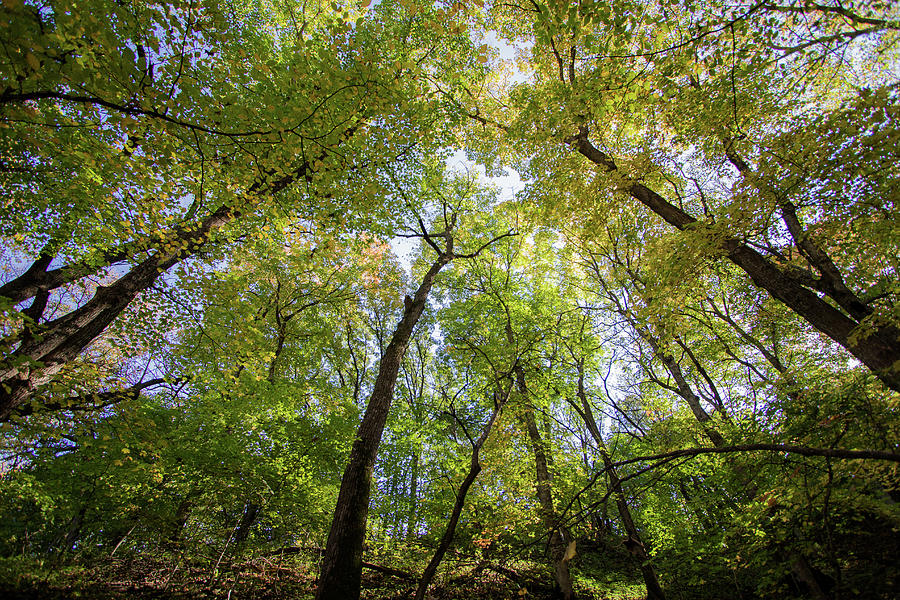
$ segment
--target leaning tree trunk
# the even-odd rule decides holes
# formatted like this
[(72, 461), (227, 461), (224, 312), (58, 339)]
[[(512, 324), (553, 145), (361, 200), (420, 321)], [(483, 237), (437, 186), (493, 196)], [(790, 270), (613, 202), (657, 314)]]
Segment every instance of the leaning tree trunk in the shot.
[[(152, 254), (135, 265), (125, 274), (108, 286), (98, 286), (94, 296), (79, 308), (53, 320), (42, 322), (50, 292), (81, 280), (102, 268), (112, 266), (144, 252), (140, 245), (126, 244), (118, 250), (100, 255), (100, 265), (89, 260), (57, 269), (48, 269), (54, 257), (49, 252), (42, 252), (30, 268), (17, 278), (0, 286), (0, 295), (14, 306), (34, 297), (32, 304), (22, 312), (31, 321), (19, 333), (7, 338), (5, 342), (16, 349), (0, 359), (0, 422), (6, 421), (33, 396), (38, 389), (49, 382), (68, 364), (74, 360), (115, 320), (124, 312), (139, 295), (149, 289), (168, 269), (201, 251), (215, 233), (242, 216), (245, 209), (240, 206), (225, 204), (198, 222), (181, 224), (148, 240)], [(245, 198), (251, 198), (277, 194), (297, 181), (311, 178), (311, 164), (326, 158), (335, 148), (324, 147), (314, 161), (303, 160), (290, 171), (276, 175), (262, 175), (247, 188)], [(354, 125), (345, 129), (338, 144), (352, 136), (358, 128)], [(46, 406), (54, 410), (60, 407)]]
[[(889, 388), (900, 393), (900, 374), (894, 365), (900, 364), (900, 343), (896, 326), (872, 324), (870, 335), (854, 335), (860, 331), (863, 314), (857, 309), (859, 303), (847, 303), (844, 294), (836, 293), (830, 286), (820, 290), (832, 298), (846, 313), (821, 298), (793, 273), (783, 270), (752, 247), (734, 236), (721, 241), (720, 247), (728, 258), (748, 275), (755, 285), (767, 291), (771, 296), (785, 305), (819, 331), (838, 343), (864, 364)], [(701, 225), (698, 220), (639, 181), (624, 180), (621, 189), (680, 231)], [(585, 128), (569, 141), (580, 154), (610, 174), (619, 170), (613, 158), (592, 144), (588, 138), (588, 132)]]
[(665, 596), (640, 535), (634, 522), (629, 508), (613, 461), (609, 453), (595, 419), (584, 389), (584, 382), (583, 363), (578, 363), (578, 395), (581, 405), (578, 411), (598, 446), (622, 522), (628, 536), (627, 548), (640, 562), (640, 569), (646, 586), (648, 600), (665, 600)]
[(432, 558), (424, 571), (417, 588), (414, 600), (423, 600), (430, 584), (443, 558), (450, 546), (454, 538), (457, 525), (465, 504), (466, 497), (470, 488), (482, 470), (480, 459), (480, 450), (487, 439), (494, 424), (509, 394), (507, 389), (500, 401), (496, 402), (493, 412), (484, 426), (478, 439), (474, 441), (469, 470), (456, 495), (456, 499), (450, 519)]
[(171, 525), (168, 538), (168, 541), (173, 544), (177, 544), (181, 542), (181, 536), (189, 519), (194, 506), (194, 493), (189, 493), (180, 501), (176, 509), (173, 522)]
[(441, 269), (453, 259), (452, 248), (447, 248), (430, 268), (412, 299), (407, 298), (405, 311), (381, 359), (378, 373), (372, 394), (352, 447), (348, 464), (344, 472), (331, 528), (326, 545), (317, 592), (315, 600), (355, 600), (359, 597), (362, 565), (362, 549), (365, 537), (372, 474), (383, 431), (393, 398), (395, 385), (401, 363), (413, 330), (423, 311), (435, 278)]

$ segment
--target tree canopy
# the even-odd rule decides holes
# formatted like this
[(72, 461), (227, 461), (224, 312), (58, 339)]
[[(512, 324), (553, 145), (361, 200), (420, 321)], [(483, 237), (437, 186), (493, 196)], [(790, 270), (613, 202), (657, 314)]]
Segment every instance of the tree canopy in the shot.
[[(643, 0), (487, 2), (234, 0), (4, 0), (0, 22), (0, 499), (0, 590), (24, 597), (181, 597), (414, 598), (889, 599), (900, 594), (900, 29), (900, 6), (886, 0)], [(506, 174), (522, 179), (512, 194), (495, 183)]]

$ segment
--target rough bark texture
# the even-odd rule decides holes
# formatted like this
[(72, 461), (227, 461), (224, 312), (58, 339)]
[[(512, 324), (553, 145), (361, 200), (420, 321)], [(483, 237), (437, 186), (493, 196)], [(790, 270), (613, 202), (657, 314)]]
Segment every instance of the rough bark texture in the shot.
[(456, 495), (456, 499), (450, 519), (432, 558), (424, 571), (417, 588), (415, 595), (415, 600), (423, 600), (430, 584), (443, 558), (450, 546), (454, 538), (457, 525), (463, 509), (468, 491), (482, 470), (480, 459), (480, 450), (487, 439), (495, 421), (503, 406), (503, 402), (498, 402), (495, 407), (489, 419), (483, 428), (480, 436), (473, 444), (473, 449), (471, 457), (469, 470)]
[[(834, 289), (836, 282), (829, 280), (827, 274), (821, 282), (824, 286), (820, 291), (826, 294), (834, 292), (840, 305), (846, 305), (850, 315), (846, 314), (819, 296), (794, 275), (781, 269), (754, 249), (735, 238), (727, 238), (721, 242), (726, 256), (749, 276), (755, 285), (765, 290), (808, 322), (816, 329), (838, 343), (864, 364), (891, 389), (900, 392), (900, 374), (893, 368), (900, 360), (900, 343), (895, 327), (875, 327), (871, 334), (851, 342), (851, 336), (860, 323), (854, 316), (860, 315), (857, 304), (846, 300), (840, 289)], [(699, 224), (696, 219), (641, 183), (632, 181), (623, 184), (623, 190), (677, 229), (682, 230)], [(592, 144), (587, 137), (587, 130), (583, 131), (570, 141), (575, 149), (593, 163), (609, 172), (618, 170), (615, 161)]]
[(442, 253), (426, 274), (414, 297), (407, 304), (402, 317), (382, 357), (374, 388), (351, 450), (349, 462), (344, 472), (333, 520), (326, 547), (316, 596), (316, 600), (355, 600), (359, 597), (362, 562), (362, 550), (365, 537), (372, 474), (384, 427), (394, 395), (394, 389), (402, 360), (414, 328), (422, 313), (435, 278), (439, 272), (453, 258), (452, 249)]
[[(0, 421), (8, 420), (18, 406), (22, 404), (38, 386), (48, 382), (67, 363), (76, 357), (113, 322), (139, 294), (152, 286), (164, 271), (197, 251), (208, 238), (211, 231), (220, 228), (234, 218), (234, 213), (222, 211), (209, 216), (197, 229), (176, 235), (178, 248), (166, 251), (160, 251), (138, 264), (108, 287), (101, 286), (87, 303), (63, 316), (40, 326), (38, 335), (23, 336), (18, 347), (6, 360), (0, 375)], [(38, 368), (23, 365), (35, 365), (42, 365)]]

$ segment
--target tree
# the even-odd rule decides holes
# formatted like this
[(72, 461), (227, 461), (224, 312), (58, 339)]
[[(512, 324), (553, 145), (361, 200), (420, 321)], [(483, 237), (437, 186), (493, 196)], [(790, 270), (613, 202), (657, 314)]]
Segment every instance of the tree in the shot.
[[(414, 235), (420, 237), (437, 255), (412, 297), (405, 297), (403, 315), (381, 357), (374, 387), (358, 430), (343, 477), (334, 517), (326, 546), (317, 593), (317, 600), (357, 598), (359, 594), (363, 543), (365, 539), (372, 473), (383, 431), (393, 399), (396, 382), (410, 337), (425, 307), (429, 294), (437, 276), (444, 267), (456, 258), (474, 258), (493, 242), (513, 233), (507, 233), (486, 242), (472, 252), (460, 252), (455, 249), (455, 230), (461, 209), (449, 204), (441, 190), (435, 188), (434, 192), (441, 200), (441, 215), (438, 220), (439, 231), (429, 231), (421, 217), (416, 216), (419, 232)], [(466, 182), (449, 187), (451, 192), (465, 192)], [(465, 194), (452, 200), (462, 207), (467, 199)], [(442, 239), (442, 246), (437, 242)]]
[[(74, 362), (138, 296), (156, 284), (167, 270), (211, 249), (209, 243), (227, 228), (235, 235), (260, 230), (276, 234), (271, 225), (289, 214), (326, 222), (352, 203), (371, 209), (382, 165), (418, 146), (425, 152), (442, 144), (440, 130), (435, 130), (435, 146), (418, 134), (448, 115), (426, 90), (430, 60), (411, 61), (411, 54), (426, 46), (451, 79), (464, 70), (469, 46), (461, 35), (425, 36), (433, 17), (418, 18), (386, 3), (379, 11), (391, 17), (365, 19), (352, 28), (341, 15), (309, 5), (300, 15), (281, 5), (233, 6), (242, 19), (230, 26), (222, 4), (204, 6), (165, 4), (144, 11), (101, 1), (95, 13), (116, 15), (112, 20), (89, 19), (87, 26), (63, 6), (39, 10), (19, 4), (8, 13), (7, 46), (42, 49), (11, 55), (2, 67), (18, 85), (6, 88), (1, 99), (11, 131), (6, 140), (20, 161), (6, 169), (6, 192), (36, 202), (21, 216), (6, 208), (4, 235), (15, 240), (16, 262), (32, 264), (0, 287), (9, 331), (5, 343), (0, 419), (8, 419), (13, 410)], [(120, 62), (85, 46), (88, 38), (129, 50)], [(73, 305), (61, 301), (66, 291), (86, 287), (89, 296)], [(345, 186), (368, 179), (365, 194), (347, 194)], [(404, 39), (385, 53), (383, 39)], [(254, 22), (270, 23), (270, 30), (256, 30)]]
[[(827, 173), (824, 163), (809, 169), (809, 133), (827, 131), (844, 140), (815, 155), (825, 163), (840, 165), (846, 142), (865, 147), (867, 123), (881, 123), (891, 111), (887, 90), (840, 95), (834, 88), (826, 89), (831, 74), (849, 66), (826, 55), (832, 44), (843, 46), (873, 35), (872, 57), (878, 61), (897, 35), (895, 22), (874, 14), (865, 27), (859, 16), (843, 18), (833, 7), (807, 9), (817, 15), (813, 39), (801, 42), (792, 26), (807, 12), (769, 5), (722, 7), (713, 2), (693, 10), (624, 3), (615, 10), (555, 3), (498, 9), (498, 17), (509, 36), (535, 38), (531, 53), (535, 82), (513, 93), (507, 115), (491, 104), (468, 111), (478, 123), (494, 123), (504, 139), (530, 158), (525, 172), (546, 178), (571, 177), (558, 183), (573, 212), (584, 214), (586, 236), (594, 235), (589, 212), (629, 196), (679, 232), (669, 252), (674, 265), (705, 264), (722, 257), (737, 265), (755, 284), (847, 350), (893, 390), (900, 391), (895, 365), (900, 357), (897, 326), (887, 296), (867, 295), (866, 289), (882, 289), (890, 278), (862, 269), (858, 283), (848, 282), (852, 261), (828, 235), (804, 226), (804, 215), (824, 206), (837, 215), (834, 192), (852, 198), (852, 218), (870, 244), (878, 245), (884, 204), (885, 166), (892, 151), (876, 135), (861, 185), (848, 186), (845, 178), (827, 176), (822, 186), (814, 173)], [(717, 185), (724, 162), (734, 167), (746, 183), (732, 186)], [(586, 172), (581, 164), (558, 153), (561, 142), (587, 160), (596, 171)], [(753, 50), (759, 43), (779, 51), (774, 60), (764, 60)], [(816, 100), (825, 96), (845, 105), (823, 111)], [(761, 165), (754, 170), (738, 149), (750, 148)], [(687, 284), (679, 269), (670, 269), (672, 285)], [(699, 11), (707, 19), (698, 32), (691, 29)], [(759, 176), (776, 163), (782, 171), (775, 177)], [(645, 39), (627, 33), (647, 27), (653, 32)], [(779, 227), (788, 231), (787, 245), (779, 242)], [(660, 95), (670, 100), (663, 110)], [(780, 215), (778, 221), (758, 216)]]
[[(0, 511), (0, 589), (14, 595), (120, 595), (119, 581), (133, 581), (136, 592), (251, 597), (316, 591), (320, 598), (424, 596), (495, 596), (881, 599), (896, 598), (900, 473), (897, 152), (899, 7), (881, 0), (865, 3), (694, 0), (496, 3), (406, 0), (319, 2), (174, 0), (153, 4), (90, 0), (75, 6), (51, 0), (6, 0), (0, 20), (0, 296)], [(515, 168), (524, 183), (512, 197), (482, 181)], [(404, 238), (419, 244), (411, 261), (403, 260)], [(471, 162), (465, 175), (452, 167), (463, 151)]]

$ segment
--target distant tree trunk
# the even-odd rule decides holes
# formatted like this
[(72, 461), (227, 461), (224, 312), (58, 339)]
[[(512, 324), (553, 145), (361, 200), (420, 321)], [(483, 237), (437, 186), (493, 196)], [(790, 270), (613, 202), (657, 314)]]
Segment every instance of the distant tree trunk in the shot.
[(677, 392), (686, 402), (695, 418), (702, 428), (705, 434), (715, 447), (720, 447), (726, 444), (721, 434), (710, 424), (711, 418), (702, 406), (700, 398), (693, 390), (683, 373), (679, 364), (672, 355), (661, 348), (657, 340), (647, 331), (639, 332), (647, 340), (656, 356), (661, 360), (676, 383)]
[(174, 521), (168, 538), (171, 543), (175, 544), (180, 541), (181, 535), (188, 520), (194, 504), (194, 498), (193, 494), (188, 494), (180, 501), (176, 509)]
[(508, 388), (495, 403), (493, 412), (484, 426), (478, 439), (472, 443), (473, 447), (469, 470), (456, 495), (456, 499), (449, 521), (436, 550), (429, 563), (424, 571), (417, 588), (414, 600), (423, 600), (427, 590), (443, 558), (450, 546), (454, 538), (457, 525), (465, 504), (467, 493), (482, 469), (480, 461), (480, 450), (487, 439), (494, 424), (509, 394)]
[(406, 535), (407, 541), (416, 537), (418, 513), (417, 511), (418, 505), (417, 495), (418, 491), (419, 452), (413, 451), (410, 481), (410, 486), (409, 499), (410, 505), (408, 515)]
[[(721, 434), (709, 423), (711, 417), (702, 406), (700, 397), (694, 392), (683, 373), (680, 365), (673, 355), (662, 347), (659, 340), (647, 326), (641, 324), (635, 315), (633, 310), (621, 301), (619, 297), (608, 287), (598, 268), (593, 275), (606, 291), (606, 296), (614, 306), (614, 310), (626, 320), (643, 340), (647, 342), (654, 354), (663, 364), (676, 383), (676, 393), (685, 400), (706, 435), (715, 446), (724, 446), (724, 440)], [(633, 281), (637, 283), (636, 277), (632, 274)], [(724, 406), (719, 409), (724, 415)]]
[(237, 547), (246, 541), (253, 526), (256, 522), (261, 511), (261, 506), (253, 502), (249, 502), (245, 505), (241, 521), (234, 533), (234, 542)]
[(381, 359), (373, 391), (352, 447), (348, 464), (344, 472), (333, 520), (326, 545), (316, 597), (317, 600), (355, 600), (359, 598), (362, 563), (362, 553), (365, 536), (372, 474), (384, 427), (393, 398), (395, 385), (403, 357), (413, 330), (423, 311), (435, 278), (442, 268), (452, 260), (452, 239), (447, 231), (447, 247), (429, 269), (412, 299), (408, 297), (403, 315)]
[[(552, 480), (548, 466), (548, 454), (536, 422), (533, 409), (528, 405), (523, 417), (529, 437), (535, 462), (536, 476), (536, 489), (541, 511), (541, 518), (545, 529), (550, 535), (549, 543), (550, 555), (556, 582), (564, 600), (571, 600), (575, 597), (568, 565), (567, 547), (570, 542), (563, 534), (555, 509), (552, 496)], [(518, 364), (514, 369), (516, 377), (517, 389), (522, 396), (527, 398), (528, 392), (523, 368)]]
[(59, 556), (71, 550), (79, 538), (86, 514), (87, 508), (87, 503), (85, 503), (69, 522), (65, 532), (58, 537), (57, 548), (56, 547)]
[(665, 600), (665, 595), (659, 583), (655, 570), (650, 562), (650, 558), (634, 522), (623, 491), (619, 477), (595, 419), (584, 389), (584, 383), (583, 362), (578, 361), (577, 365), (578, 373), (578, 395), (580, 402), (580, 407), (573, 405), (584, 421), (588, 429), (598, 446), (604, 465), (623, 525), (628, 536), (626, 547), (640, 561), (640, 568), (647, 590), (648, 600)]
[(121, 533), (116, 536), (116, 543), (112, 546), (114, 546), (110, 553), (110, 557), (114, 556), (115, 554), (125, 541), (128, 537), (140, 523), (140, 519), (136, 518), (130, 528), (126, 530), (123, 529)]

